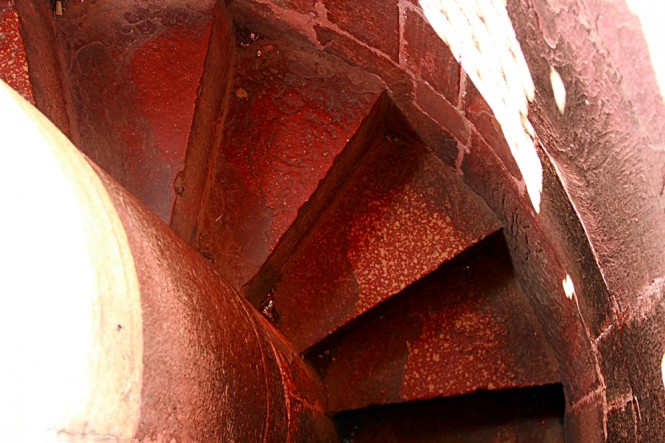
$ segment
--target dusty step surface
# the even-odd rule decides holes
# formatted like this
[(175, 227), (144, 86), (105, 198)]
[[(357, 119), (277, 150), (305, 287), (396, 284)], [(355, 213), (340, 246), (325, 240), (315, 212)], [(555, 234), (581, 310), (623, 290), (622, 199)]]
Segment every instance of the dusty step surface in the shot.
[(343, 441), (356, 443), (373, 442), (435, 443), (502, 442), (510, 443), (523, 442), (561, 443), (565, 440), (563, 424), (564, 398), (561, 385), (552, 385), (544, 387), (475, 394), (467, 396), (383, 407), (345, 413), (335, 417)]
[(32, 87), (29, 77), (25, 45), (19, 30), (19, 16), (13, 3), (8, 1), (0, 1), (0, 79), (6, 83), (34, 105), (35, 103)]
[(290, 42), (265, 37), (244, 29), (238, 31), (233, 83), (221, 143), (216, 153), (214, 175), (209, 198), (203, 210), (203, 218), (198, 245), (202, 254), (212, 260), (224, 278), (239, 290), (255, 275), (297, 216), (299, 210), (309, 199), (381, 95), (374, 79), (351, 69), (337, 60)]
[(384, 304), (339, 332), (339, 335), (310, 353), (310, 360), (320, 368), (326, 388), (329, 412), (363, 408), (373, 405), (407, 402), (462, 395), (479, 390), (499, 390), (551, 384), (560, 382), (556, 362), (526, 298), (514, 281), (508, 255), (502, 252), (502, 237), (497, 234), (477, 245)]
[(389, 134), (375, 142), (350, 179), (282, 270), (281, 277), (272, 294), (274, 320), (299, 351), (304, 351), (350, 321), (403, 289), (472, 245), (499, 229), (495, 216), (476, 195), (467, 188), (453, 171), (447, 168), (422, 143), (410, 138)]

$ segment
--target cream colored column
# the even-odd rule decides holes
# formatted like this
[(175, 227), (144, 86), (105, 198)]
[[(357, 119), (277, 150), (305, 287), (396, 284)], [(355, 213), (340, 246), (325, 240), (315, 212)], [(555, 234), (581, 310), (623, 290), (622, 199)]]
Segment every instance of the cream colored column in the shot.
[(127, 441), (132, 438), (139, 422), (143, 352), (142, 319), (138, 280), (124, 230), (102, 184), (85, 159), (52, 123), (0, 81), (0, 354), (0, 442), (104, 441)]

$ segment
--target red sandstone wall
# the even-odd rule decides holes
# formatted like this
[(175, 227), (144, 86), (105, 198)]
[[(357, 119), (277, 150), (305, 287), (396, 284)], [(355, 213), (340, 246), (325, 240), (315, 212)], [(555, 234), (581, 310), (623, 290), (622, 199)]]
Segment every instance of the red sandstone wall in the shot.
[[(410, 123), (424, 140), (450, 165), (460, 168), (464, 150), (470, 145), (474, 136), (478, 136), (491, 143), (504, 166), (518, 179), (522, 178), (509, 151), (497, 122), (488, 106), (459, 67), (448, 47), (436, 34), (424, 17), (416, 0), (371, 1), (363, 2), (328, 0), (256, 0), (232, 2), (231, 7), (239, 22), (250, 24), (258, 31), (268, 33), (295, 33), (319, 47), (325, 52), (337, 56), (378, 76)], [(451, 134), (458, 142), (458, 146), (452, 146), (442, 132)]]
[[(665, 435), (665, 393), (659, 365), (665, 349), (665, 331), (659, 319), (665, 311), (663, 284), (665, 277), (665, 235), (663, 185), (665, 158), (662, 151), (663, 105), (658, 98), (645, 47), (634, 20), (622, 2), (581, 2), (510, 1), (507, 7), (536, 85), (536, 97), (528, 113), (541, 142), (536, 146), (544, 169), (541, 214), (534, 213), (525, 196), (520, 174), (489, 107), (453, 59), (452, 54), (428, 26), (415, 0), (375, 0), (359, 2), (331, 0), (252, 0), (231, 3), (242, 24), (263, 33), (294, 33), (325, 51), (378, 76), (419, 135), (443, 160), (456, 167), (467, 183), (500, 215), (521, 282), (558, 356), (567, 397), (567, 431), (570, 441), (631, 440), (660, 441)], [(568, 92), (566, 114), (559, 115), (548, 78), (551, 66), (560, 72)], [(574, 281), (576, 293), (569, 301), (563, 293), (562, 278), (567, 275)], [(456, 146), (444, 142), (439, 135), (448, 131), (458, 142)]]

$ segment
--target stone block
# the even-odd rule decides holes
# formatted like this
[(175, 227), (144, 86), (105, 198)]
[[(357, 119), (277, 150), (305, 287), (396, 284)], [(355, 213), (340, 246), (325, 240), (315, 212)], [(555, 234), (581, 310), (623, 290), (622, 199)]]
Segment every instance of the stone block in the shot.
[[(420, 401), (440, 397), (452, 397), (480, 390), (502, 390), (559, 383), (558, 366), (527, 301), (512, 277), (508, 258), (503, 251), (502, 238), (492, 237), (473, 248), (407, 289), (395, 299), (387, 302), (366, 318), (361, 319), (320, 355), (328, 356), (330, 361), (322, 370), (327, 390), (329, 411), (357, 409), (373, 405)], [(312, 355), (312, 361), (323, 360)]]
[(619, 442), (638, 441), (636, 430), (637, 429), (636, 418), (634, 407), (634, 402), (631, 401), (616, 409), (608, 412), (606, 420), (607, 420), (607, 442)]
[(212, 257), (220, 273), (239, 290), (254, 277), (296, 219), (301, 208), (311, 197), (358, 129), (381, 93), (378, 83), (373, 76), (359, 73), (329, 55), (304, 51), (289, 42), (262, 35), (254, 41), (249, 38), (238, 48), (227, 119), (224, 123), (221, 146), (216, 152), (214, 177), (211, 186), (212, 192), (203, 213), (202, 235), (198, 244), (202, 252)]
[(348, 0), (324, 0), (324, 4), (327, 10), (329, 20), (370, 47), (375, 48), (384, 53), (395, 62), (399, 62), (399, 11), (396, 0), (366, 0), (362, 1)]
[(416, 102), (430, 117), (436, 121), (449, 133), (464, 146), (468, 143), (471, 129), (469, 123), (459, 111), (443, 96), (433, 89), (427, 84), (420, 80), (416, 80)]
[(614, 328), (598, 342), (597, 346), (599, 353), (599, 360), (600, 370), (603, 376), (606, 387), (606, 397), (608, 405), (613, 405), (632, 395), (629, 376), (626, 364), (633, 357), (627, 352), (622, 339), (622, 332)]
[(281, 7), (293, 10), (300, 13), (311, 13), (315, 12), (315, 8), (316, 0), (270, 0), (275, 4)]
[(665, 353), (665, 324), (663, 320), (665, 316), (665, 297), (660, 293), (649, 300), (642, 299), (639, 307), (627, 324), (623, 327), (624, 347), (627, 351), (626, 365), (632, 388), (638, 420), (638, 436), (640, 441), (660, 441), (665, 433), (665, 391), (663, 370), (661, 366)]
[(478, 132), (494, 151), (510, 174), (518, 180), (522, 180), (522, 175), (507, 144), (501, 128), (490, 107), (470, 79), (467, 79), (463, 107), (465, 116), (473, 125)]
[(566, 424), (565, 429), (565, 441), (578, 442), (601, 442), (606, 441), (605, 428), (605, 412), (602, 403), (602, 392), (596, 392), (589, 395), (576, 405), (566, 408), (565, 416), (564, 420)]
[(329, 28), (316, 25), (315, 30), (317, 37), (319, 43), (324, 46), (324, 51), (337, 56), (353, 65), (360, 67), (380, 77), (395, 97), (409, 97), (413, 90), (413, 82), (410, 76), (401, 69), (396, 63), (347, 37)]
[(275, 289), (275, 308), (281, 315), (280, 328), (300, 352), (305, 350), (345, 324), (392, 296), (498, 229), (496, 220), (485, 204), (466, 188), (452, 169), (443, 167), (439, 159), (422, 145), (409, 137), (389, 133), (385, 138), (376, 140), (350, 179), (340, 191), (336, 199), (282, 271), (283, 278)]
[(459, 92), (460, 68), (447, 45), (435, 32), (427, 21), (418, 13), (410, 9), (406, 10), (403, 47), (406, 57), (406, 68), (431, 85), (435, 90), (441, 94), (453, 105), (457, 105)]

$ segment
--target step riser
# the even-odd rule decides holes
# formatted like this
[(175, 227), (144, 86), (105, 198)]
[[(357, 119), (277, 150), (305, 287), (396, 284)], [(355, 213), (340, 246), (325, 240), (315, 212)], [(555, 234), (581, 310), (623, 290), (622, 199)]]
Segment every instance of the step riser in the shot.
[(296, 253), (282, 270), (282, 278), (274, 290), (274, 304), (281, 328), (299, 350), (304, 351), (342, 326), (400, 291), (413, 282), (435, 270), (438, 266), (499, 229), (496, 219), (483, 202), (466, 188), (452, 170), (445, 167), (436, 156), (415, 140), (388, 133), (384, 139), (377, 141), (345, 187)]
[(385, 116), (395, 112), (393, 103), (385, 93), (379, 97), (369, 113), (343, 151), (336, 159), (328, 174), (321, 182), (310, 198), (299, 210), (297, 218), (281, 239), (278, 245), (259, 272), (243, 289), (244, 295), (256, 305), (260, 306), (268, 294), (281, 279), (281, 272), (288, 259), (293, 255), (325, 211), (329, 208), (342, 187), (346, 184), (359, 163), (368, 151), (373, 140), (384, 136), (386, 132), (386, 125)]
[(327, 389), (329, 411), (334, 412), (383, 404), (400, 403), (456, 396), (480, 390), (500, 390), (558, 383), (560, 379), (555, 358), (541, 331), (536, 317), (514, 279), (507, 256), (496, 256), (480, 249), (488, 246), (486, 241), (406, 290), (364, 318), (358, 319), (359, 326), (350, 325), (348, 332), (340, 331), (340, 338), (310, 354), (311, 360), (320, 366)]

